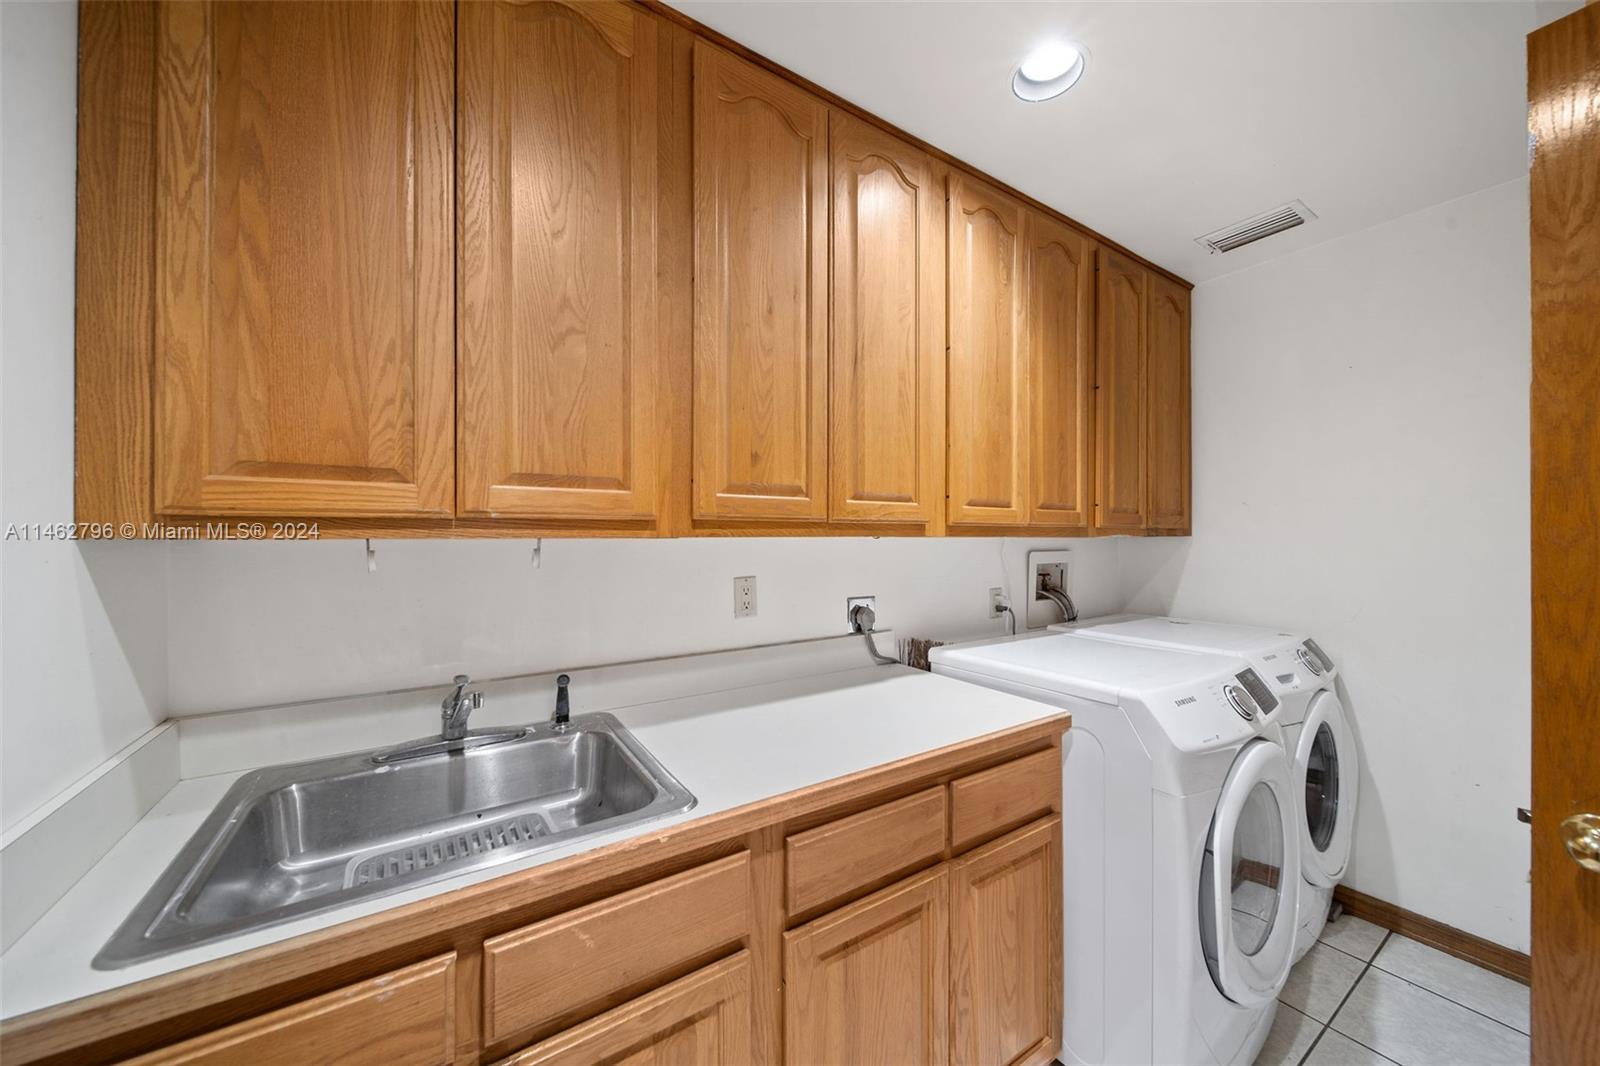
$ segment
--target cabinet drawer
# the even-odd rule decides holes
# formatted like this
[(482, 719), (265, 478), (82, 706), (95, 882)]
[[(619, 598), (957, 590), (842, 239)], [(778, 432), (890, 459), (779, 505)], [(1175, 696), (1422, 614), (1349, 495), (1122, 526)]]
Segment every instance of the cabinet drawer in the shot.
[(786, 838), (788, 913), (800, 914), (844, 898), (854, 890), (877, 883), (942, 856), (946, 838), (946, 799), (943, 787), (935, 787)]
[(160, 1050), (133, 1060), (135, 1064), (224, 1064), (248, 1062), (255, 1066), (301, 1066), (312, 1063), (377, 1064), (384, 1066), (428, 1066), (453, 1061), (455, 1038), (455, 953), (450, 953), (405, 967)]
[(1061, 784), (1061, 752), (1051, 748), (951, 782), (950, 786), (952, 848), (959, 851), (1057, 808)]
[(605, 1007), (664, 972), (741, 940), (749, 929), (749, 858), (741, 853), (484, 941), (484, 1042), (490, 1045), (587, 1006)]
[(506, 1059), (498, 1066), (590, 1066), (595, 1063), (693, 1063), (702, 1066), (746, 1066), (751, 1060), (751, 964), (748, 950), (737, 954), (633, 1000)]

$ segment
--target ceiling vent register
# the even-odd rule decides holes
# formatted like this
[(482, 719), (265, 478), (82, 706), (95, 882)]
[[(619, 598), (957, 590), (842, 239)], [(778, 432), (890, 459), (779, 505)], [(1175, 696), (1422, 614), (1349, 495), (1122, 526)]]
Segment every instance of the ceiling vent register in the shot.
[(1196, 238), (1197, 243), (1209, 249), (1213, 254), (1228, 252), (1314, 220), (1317, 216), (1301, 202), (1296, 200)]

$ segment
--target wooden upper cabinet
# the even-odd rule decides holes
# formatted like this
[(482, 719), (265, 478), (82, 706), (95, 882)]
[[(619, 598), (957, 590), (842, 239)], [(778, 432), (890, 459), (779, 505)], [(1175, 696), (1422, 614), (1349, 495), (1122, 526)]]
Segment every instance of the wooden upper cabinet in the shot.
[(960, 1066), (1051, 1062), (1060, 1043), (1063, 1001), (1061, 954), (1056, 948), (1062, 941), (1061, 846), (1059, 817), (1049, 817), (952, 862), (950, 872), (951, 1062)]
[(1190, 302), (1189, 290), (1163, 277), (1151, 276), (1146, 330), (1147, 348), (1145, 380), (1147, 436), (1146, 499), (1146, 522), (1151, 531), (1187, 534), (1191, 530)]
[(453, 509), (452, 435), (453, 4), (432, 0), (385, 4), (173, 3), (160, 6), (157, 48), (154, 505), (156, 512), (324, 516), (448, 516)]
[(657, 152), (663, 102), (657, 82), (657, 20), (631, 5), (611, 0), (496, 2), (462, 4), (459, 10), (459, 260), (458, 495), (461, 514), (587, 519), (649, 519), (657, 513), (660, 444), (657, 397), (662, 387), (656, 311)]
[(1144, 399), (1146, 315), (1148, 274), (1141, 266), (1114, 252), (1102, 250), (1099, 258), (1097, 313), (1097, 492), (1096, 527), (1109, 532), (1140, 531), (1146, 525)]
[(1026, 522), (1027, 464), (1026, 357), (1023, 334), (1023, 208), (1016, 201), (967, 176), (954, 172), (949, 179), (948, 226), (948, 521), (953, 524), (1017, 525)]
[(1091, 523), (1093, 503), (1094, 343), (1093, 327), (1095, 298), (1093, 245), (1084, 235), (1035, 211), (1025, 218), (1027, 261), (1027, 334), (1030, 392), (1030, 524), (1087, 529)]
[(948, 1063), (948, 1015), (950, 992), (948, 963), (949, 911), (948, 871), (941, 865), (784, 934), (784, 1060), (796, 1064), (882, 1064), (915, 1063), (938, 1066)]
[(818, 520), (827, 518), (828, 319), (827, 292), (828, 108), (798, 87), (699, 39), (693, 45), (694, 324), (693, 329), (693, 509), (695, 517)]
[(830, 518), (927, 522), (934, 518), (942, 490), (944, 417), (944, 188), (931, 159), (893, 136), (837, 111), (831, 117), (830, 159), (832, 176), (831, 283)]

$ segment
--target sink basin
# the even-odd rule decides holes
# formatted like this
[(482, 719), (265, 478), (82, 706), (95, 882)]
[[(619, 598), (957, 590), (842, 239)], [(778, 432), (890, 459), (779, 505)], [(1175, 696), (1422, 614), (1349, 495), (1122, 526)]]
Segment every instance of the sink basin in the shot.
[(575, 715), (564, 730), (538, 724), (514, 739), (480, 747), (380, 762), (371, 752), (257, 770), (241, 777), (93, 961), (98, 969), (112, 969), (307, 914), (482, 868), (581, 838), (693, 807), (696, 799), (610, 714)]

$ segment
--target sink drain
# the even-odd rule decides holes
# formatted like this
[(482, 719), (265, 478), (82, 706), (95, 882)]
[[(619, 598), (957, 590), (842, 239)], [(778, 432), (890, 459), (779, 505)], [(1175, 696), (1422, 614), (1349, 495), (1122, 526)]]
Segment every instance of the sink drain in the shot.
[(537, 814), (526, 814), (476, 826), (469, 830), (439, 837), (406, 847), (355, 860), (347, 872), (346, 887), (356, 887), (388, 880), (421, 870), (425, 870), (519, 844), (547, 835), (551, 832)]

